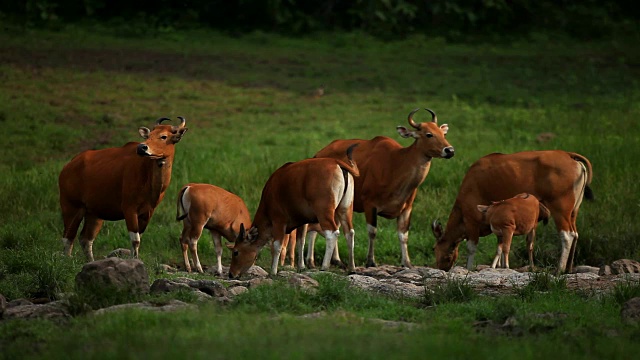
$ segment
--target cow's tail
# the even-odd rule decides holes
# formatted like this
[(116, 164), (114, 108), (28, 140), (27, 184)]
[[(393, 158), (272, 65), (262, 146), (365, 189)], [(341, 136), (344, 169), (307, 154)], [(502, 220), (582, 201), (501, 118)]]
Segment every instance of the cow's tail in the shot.
[(356, 143), (357, 144), (353, 144), (347, 148), (346, 155), (347, 155), (348, 163), (344, 161), (336, 159), (339, 165), (342, 169), (347, 171), (353, 175), (355, 177), (361, 176), (360, 175), (359, 170), (356, 163), (353, 159), (352, 155), (354, 148), (359, 145)]
[(569, 152), (569, 155), (576, 161), (582, 163), (585, 167), (587, 174), (587, 178), (584, 190), (584, 197), (588, 200), (594, 200), (594, 195), (590, 185), (592, 181), (593, 172), (592, 170), (592, 166), (590, 162), (587, 158), (582, 155), (575, 153)]
[(184, 208), (183, 198), (185, 193), (189, 187), (190, 186), (185, 186), (180, 190), (177, 201), (177, 206), (176, 221), (180, 221), (184, 220), (187, 216), (188, 215), (188, 211)]

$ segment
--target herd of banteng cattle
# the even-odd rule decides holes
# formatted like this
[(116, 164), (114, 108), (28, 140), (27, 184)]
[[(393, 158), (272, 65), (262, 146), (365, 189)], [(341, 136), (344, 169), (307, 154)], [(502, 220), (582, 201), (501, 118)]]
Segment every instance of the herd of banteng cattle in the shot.
[[(353, 212), (364, 212), (370, 241), (366, 266), (376, 266), (374, 253), (378, 216), (396, 220), (403, 267), (412, 267), (407, 248), (412, 208), (419, 186), (426, 178), (433, 158), (449, 159), (454, 156), (454, 148), (446, 139), (448, 124), (438, 125), (436, 114), (430, 109), (431, 121), (418, 123), (413, 120), (416, 109), (408, 115), (409, 128), (397, 126), (400, 136), (415, 139), (412, 145), (403, 147), (391, 138), (378, 136), (370, 140), (353, 139), (333, 141), (312, 158), (282, 165), (270, 176), (263, 189), (261, 199), (252, 221), (248, 209), (241, 198), (214, 185), (190, 183), (181, 188), (177, 201), (177, 220), (183, 220), (183, 229), (180, 239), (186, 270), (191, 271), (187, 250), (191, 252), (196, 271), (203, 272), (197, 253), (197, 242), (204, 228), (212, 232), (217, 258), (217, 274), (221, 275), (222, 236), (231, 242), (227, 246), (233, 251), (228, 277), (237, 278), (255, 263), (258, 252), (269, 243), (272, 251), (271, 274), (276, 274), (289, 246), (292, 266), (296, 247), (297, 268), (305, 268), (304, 245), (308, 234), (307, 266), (314, 267), (313, 249), (316, 233), (326, 237), (326, 249), (321, 268), (326, 271), (333, 262), (341, 263), (337, 246), (339, 227), (343, 228), (349, 253), (348, 271), (355, 271)], [(457, 260), (459, 244), (466, 238), (468, 251), (467, 268), (471, 268), (479, 238), (493, 233), (498, 237), (498, 248), (492, 266), (509, 267), (508, 258), (512, 235), (526, 235), (530, 266), (533, 266), (533, 245), (537, 223), (553, 217), (562, 246), (557, 271), (571, 270), (578, 236), (576, 220), (583, 196), (591, 199), (592, 168), (588, 159), (579, 154), (557, 150), (486, 155), (472, 164), (465, 175), (445, 228), (436, 220), (431, 226), (437, 242), (434, 247), (437, 268), (449, 270)], [(93, 261), (92, 245), (104, 221), (125, 220), (132, 247), (132, 256), (138, 258), (140, 238), (170, 183), (175, 147), (187, 130), (185, 118), (179, 117), (180, 123), (174, 126), (162, 124), (167, 118), (157, 120), (152, 130), (142, 126), (138, 131), (145, 141), (140, 143), (130, 142), (121, 147), (83, 151), (62, 168), (59, 178), (60, 202), (64, 225), (63, 240), (65, 253), (70, 256), (81, 221), (80, 243), (88, 261)]]

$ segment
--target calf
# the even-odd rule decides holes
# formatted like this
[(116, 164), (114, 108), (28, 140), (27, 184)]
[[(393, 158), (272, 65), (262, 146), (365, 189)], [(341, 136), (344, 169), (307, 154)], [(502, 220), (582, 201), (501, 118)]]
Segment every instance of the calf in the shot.
[(183, 228), (180, 240), (186, 271), (191, 272), (187, 251), (189, 247), (197, 273), (204, 273), (197, 252), (197, 243), (205, 227), (210, 233), (214, 243), (217, 261), (216, 274), (221, 276), (222, 272), (221, 258), (223, 249), (221, 242), (221, 237), (233, 242), (239, 234), (241, 225), (248, 226), (251, 222), (249, 212), (243, 200), (238, 196), (219, 187), (208, 184), (190, 183), (181, 188), (178, 196), (176, 221), (183, 221)]
[(478, 204), (487, 205), (495, 201), (512, 197), (520, 193), (526, 192), (538, 198), (549, 210), (558, 231), (562, 246), (557, 272), (564, 272), (568, 266), (571, 271), (578, 236), (576, 221), (583, 196), (590, 200), (593, 196), (589, 185), (592, 180), (592, 166), (587, 158), (579, 154), (557, 150), (547, 151), (528, 151), (511, 154), (491, 154), (483, 157), (470, 166), (462, 182), (445, 228), (437, 220), (432, 223), (432, 229), (437, 241), (434, 247), (437, 267), (444, 270), (449, 270), (457, 260), (459, 244), (466, 238), (468, 251), (467, 268), (471, 269), (476, 248), (480, 237), (491, 234), (491, 228), (484, 223), (482, 214), (476, 210)]
[(548, 221), (550, 214), (549, 210), (534, 196), (527, 193), (521, 193), (512, 198), (501, 201), (494, 202), (490, 205), (477, 205), (477, 209), (484, 214), (485, 223), (490, 225), (491, 231), (498, 237), (498, 245), (496, 255), (491, 266), (494, 269), (499, 261), (502, 267), (509, 268), (509, 253), (513, 235), (526, 235), (528, 253), (529, 257), (529, 266), (533, 269), (533, 247), (535, 239), (535, 233), (538, 221), (543, 221), (545, 225)]
[(140, 236), (145, 230), (156, 208), (162, 200), (170, 183), (175, 147), (187, 130), (185, 118), (179, 117), (181, 123), (176, 126), (162, 124), (167, 118), (158, 119), (152, 131), (145, 127), (139, 127), (139, 133), (146, 140), (142, 143), (130, 142), (121, 147), (85, 151), (77, 155), (64, 166), (59, 176), (60, 203), (64, 227), (63, 235), (64, 253), (70, 256), (80, 223), (84, 220), (80, 241), (88, 261), (94, 261), (92, 247), (93, 243), (105, 220), (115, 221), (124, 219), (128, 230), (132, 248), (132, 257), (137, 258), (139, 254)]
[[(272, 240), (274, 248), (271, 271), (272, 276), (277, 274), (278, 262), (284, 236), (292, 230), (310, 223), (319, 223), (326, 238), (326, 250), (322, 270), (328, 269), (330, 257), (336, 246), (339, 222), (344, 228), (350, 255), (350, 270), (355, 272), (355, 264), (353, 254), (355, 232), (352, 225), (354, 182), (353, 177), (360, 175), (351, 155), (354, 146), (349, 147), (346, 152), (349, 160), (349, 164), (341, 160), (330, 158), (313, 158), (283, 165), (270, 176), (263, 189), (261, 199), (251, 227), (247, 232), (241, 225), (240, 233), (232, 249), (233, 253), (229, 273), (229, 278), (237, 278), (253, 265), (260, 249)], [(298, 250), (298, 268), (304, 268), (303, 252), (304, 238), (297, 240)]]

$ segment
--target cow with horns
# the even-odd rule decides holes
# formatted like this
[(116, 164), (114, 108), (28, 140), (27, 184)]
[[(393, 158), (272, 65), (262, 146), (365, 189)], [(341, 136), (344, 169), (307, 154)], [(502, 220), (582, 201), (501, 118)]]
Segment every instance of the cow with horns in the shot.
[[(378, 136), (370, 140), (355, 139), (351, 140), (335, 140), (315, 154), (316, 158), (328, 157), (335, 158), (343, 158), (347, 147), (356, 142), (359, 146), (353, 151), (353, 157), (360, 171), (360, 176), (355, 179), (354, 212), (364, 212), (369, 239), (369, 246), (366, 267), (376, 267), (374, 251), (377, 229), (377, 216), (397, 220), (397, 233), (400, 245), (402, 266), (412, 268), (407, 246), (413, 203), (416, 197), (418, 188), (424, 181), (430, 169), (432, 158), (451, 159), (454, 155), (454, 150), (445, 137), (449, 128), (447, 124), (438, 125), (436, 113), (429, 109), (425, 109), (433, 116), (430, 122), (415, 123), (413, 116), (420, 109), (415, 109), (408, 114), (408, 123), (414, 129), (410, 130), (403, 126), (397, 126), (397, 131), (401, 137), (415, 139), (412, 145), (404, 147), (390, 137)], [(309, 248), (307, 254), (307, 263), (313, 268), (313, 249), (316, 233), (309, 230)], [(336, 251), (333, 255), (334, 260), (340, 261)]]
[(185, 118), (179, 117), (180, 123), (176, 126), (162, 124), (167, 118), (157, 120), (152, 131), (145, 127), (139, 127), (139, 133), (146, 140), (142, 143), (130, 142), (121, 147), (85, 151), (75, 156), (62, 170), (59, 176), (60, 203), (64, 226), (63, 239), (65, 255), (71, 255), (74, 241), (80, 225), (84, 219), (84, 224), (79, 239), (88, 262), (94, 260), (92, 245), (105, 220), (112, 221), (125, 219), (132, 247), (132, 256), (138, 259), (140, 242), (140, 236), (145, 230), (156, 208), (162, 200), (170, 183), (175, 147), (187, 130)]
[(483, 157), (471, 165), (463, 179), (445, 228), (436, 219), (431, 225), (437, 241), (434, 247), (437, 268), (448, 271), (457, 260), (459, 244), (466, 238), (468, 251), (467, 268), (471, 270), (479, 238), (491, 234), (491, 227), (483, 219), (483, 215), (478, 209), (478, 205), (488, 205), (495, 201), (506, 199), (525, 192), (535, 196), (549, 210), (558, 231), (562, 247), (557, 269), (560, 274), (567, 269), (571, 272), (578, 236), (576, 221), (583, 197), (592, 199), (593, 195), (589, 186), (592, 180), (592, 167), (590, 161), (580, 154), (556, 150), (528, 151), (509, 154), (494, 153)]

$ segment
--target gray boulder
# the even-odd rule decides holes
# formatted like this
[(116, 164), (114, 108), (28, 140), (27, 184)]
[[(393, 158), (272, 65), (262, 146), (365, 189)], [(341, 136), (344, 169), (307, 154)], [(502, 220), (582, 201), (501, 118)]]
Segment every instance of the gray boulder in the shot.
[(38, 318), (43, 319), (59, 319), (68, 318), (71, 316), (68, 309), (67, 303), (64, 301), (56, 301), (45, 304), (36, 305), (36, 304), (19, 305), (7, 308), (2, 316), (3, 319), (34, 319)]
[(640, 297), (636, 297), (629, 300), (623, 304), (621, 311), (621, 317), (623, 322), (632, 323), (638, 323), (640, 320)]
[(634, 260), (628, 259), (621, 259), (614, 261), (611, 265), (611, 270), (613, 274), (637, 273), (640, 273), (640, 262)]
[(77, 274), (75, 280), (78, 291), (87, 291), (91, 292), (102, 289), (106, 291), (117, 291), (128, 292), (134, 294), (143, 294), (148, 293), (150, 289), (149, 282), (149, 277), (143, 262), (137, 259), (106, 258), (108, 259), (99, 260), (85, 264), (80, 273)]

